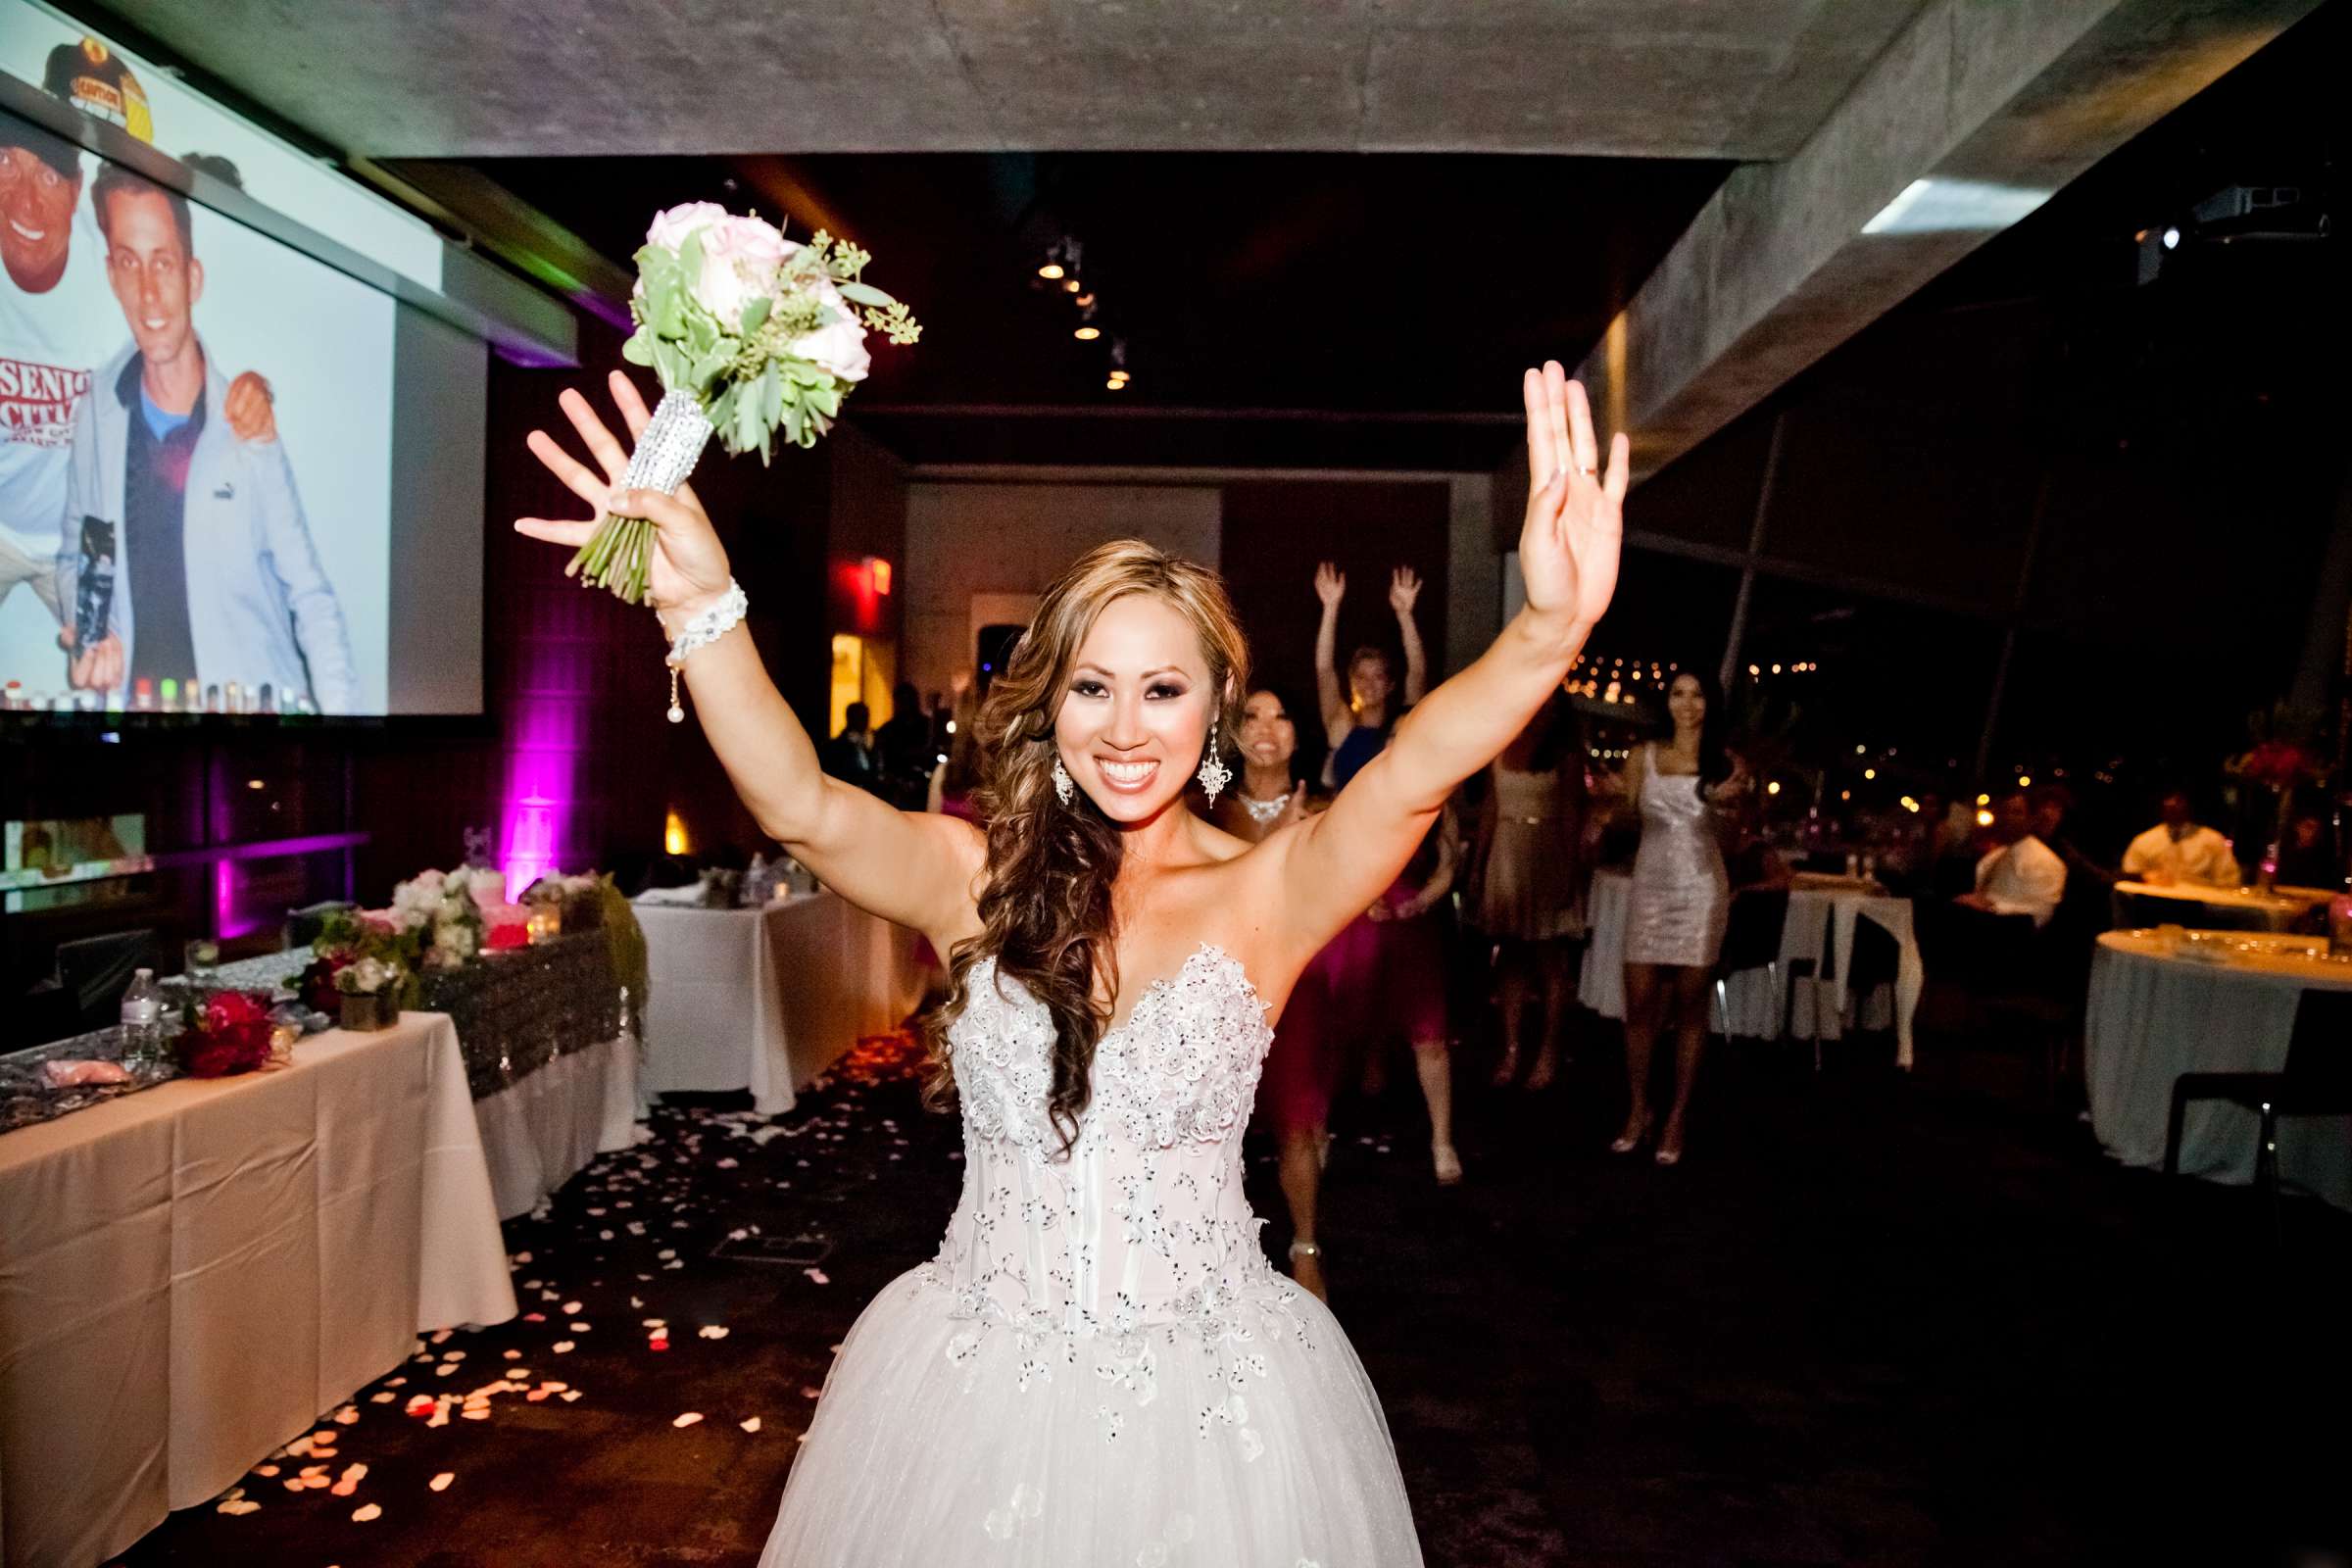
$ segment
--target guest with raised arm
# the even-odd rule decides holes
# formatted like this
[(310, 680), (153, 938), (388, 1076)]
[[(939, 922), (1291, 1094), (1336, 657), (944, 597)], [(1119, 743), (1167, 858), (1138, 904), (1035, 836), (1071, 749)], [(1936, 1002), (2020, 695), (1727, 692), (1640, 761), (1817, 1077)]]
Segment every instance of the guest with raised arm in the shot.
[[(1316, 642), (1318, 697), (1329, 752), (1323, 776), (1326, 787), (1340, 790), (1387, 743), (1399, 711), (1391, 706), (1396, 686), (1389, 654), (1377, 645), (1361, 645), (1349, 659), (1348, 689), (1343, 693), (1335, 663), (1339, 611), (1346, 591), (1346, 577), (1328, 561), (1318, 567), (1314, 587), (1323, 607)], [(1402, 708), (1408, 709), (1420, 701), (1426, 686), (1426, 659), (1413, 612), (1423, 583), (1409, 568), (1398, 566), (1392, 575), (1389, 602), (1397, 619), (1405, 662)]]

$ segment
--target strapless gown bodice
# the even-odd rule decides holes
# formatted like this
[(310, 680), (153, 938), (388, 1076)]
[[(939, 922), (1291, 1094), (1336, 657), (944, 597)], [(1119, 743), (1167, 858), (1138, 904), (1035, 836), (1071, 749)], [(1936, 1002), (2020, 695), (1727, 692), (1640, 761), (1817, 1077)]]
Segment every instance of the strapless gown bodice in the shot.
[(957, 1294), (960, 1310), (1026, 1328), (1121, 1335), (1148, 1324), (1214, 1319), (1250, 1295), (1288, 1290), (1265, 1259), (1242, 1186), (1241, 1144), (1271, 1032), (1263, 1006), (1238, 961), (1204, 945), (1171, 977), (1154, 983), (1139, 997), (1129, 1018), (1103, 1035), (1095, 1051), (1091, 1102), (1068, 1139), (1047, 1110), (1055, 1028), (1047, 1007), (984, 957), (968, 974), (964, 1008), (947, 1034), (961, 1107), (966, 1160), (962, 1191), (932, 1274)]

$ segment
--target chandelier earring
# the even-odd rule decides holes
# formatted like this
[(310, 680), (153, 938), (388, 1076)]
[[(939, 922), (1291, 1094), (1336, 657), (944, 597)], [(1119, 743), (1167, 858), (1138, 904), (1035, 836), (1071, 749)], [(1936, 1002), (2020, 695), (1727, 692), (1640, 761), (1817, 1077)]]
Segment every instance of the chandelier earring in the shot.
[(1073, 781), (1060, 757), (1056, 753), (1052, 769), (1052, 779), (1057, 799), (1065, 807), (1070, 804), (1073, 794)]
[(1212, 721), (1208, 738), (1208, 746), (1196, 775), (1212, 808), (1219, 794), (1233, 780), (1232, 770), (1220, 761), (1218, 724)]

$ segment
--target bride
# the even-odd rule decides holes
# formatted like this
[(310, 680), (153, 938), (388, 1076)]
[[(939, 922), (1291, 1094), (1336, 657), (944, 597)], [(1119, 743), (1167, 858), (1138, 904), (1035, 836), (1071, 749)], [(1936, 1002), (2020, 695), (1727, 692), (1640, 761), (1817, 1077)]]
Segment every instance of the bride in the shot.
[[(1519, 549), (1527, 604), (1481, 659), (1428, 695), (1328, 809), (1248, 845), (1186, 808), (1187, 789), (1220, 790), (1247, 681), (1245, 640), (1217, 576), (1133, 540), (1094, 549), (1051, 588), (984, 706), (986, 832), (954, 815), (906, 813), (821, 773), (813, 747), (758, 659), (720, 542), (692, 492), (616, 494), (629, 454), (576, 391), (562, 400), (596, 467), (533, 431), (530, 449), (582, 502), (657, 524), (651, 593), (710, 743), (760, 824), (836, 891), (954, 956), (934, 1086), (960, 1102), (966, 1157), (962, 1193), (938, 1256), (886, 1288), (846, 1338), (786, 1488), (761, 1568), (860, 1568), (951, 1564), (1402, 1568), (1422, 1561), (1383, 1412), (1331, 1313), (1269, 1266), (1242, 1190), (1241, 1139), (1273, 1019), (1311, 956), (1389, 886), (1456, 784), (1495, 757), (1556, 687), (1613, 593), (1629, 466), (1625, 436), (1613, 438), (1604, 474), (1584, 391), (1554, 363), (1523, 378), (1532, 485)], [(521, 533), (576, 547), (594, 523), (523, 518)], [(633, 435), (649, 416), (631, 383), (614, 373), (611, 393)]]

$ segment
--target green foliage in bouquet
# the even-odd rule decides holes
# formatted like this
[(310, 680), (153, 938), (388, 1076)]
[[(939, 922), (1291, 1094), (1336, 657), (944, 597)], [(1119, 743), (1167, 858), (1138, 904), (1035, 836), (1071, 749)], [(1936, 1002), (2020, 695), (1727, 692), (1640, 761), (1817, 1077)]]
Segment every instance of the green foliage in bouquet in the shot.
[(655, 369), (665, 389), (687, 393), (699, 401), (724, 447), (738, 455), (758, 450), (765, 464), (778, 429), (794, 445), (809, 449), (839, 415), (848, 385), (834, 371), (797, 354), (795, 344), (863, 307), (862, 323), (902, 346), (918, 341), (921, 329), (905, 304), (860, 279), (870, 254), (821, 231), (784, 260), (774, 295), (750, 299), (737, 321), (720, 321), (693, 292), (704, 264), (701, 232), (687, 235), (676, 253), (650, 242), (635, 254), (642, 288), (629, 302), (637, 329), (622, 347), (625, 360)]

